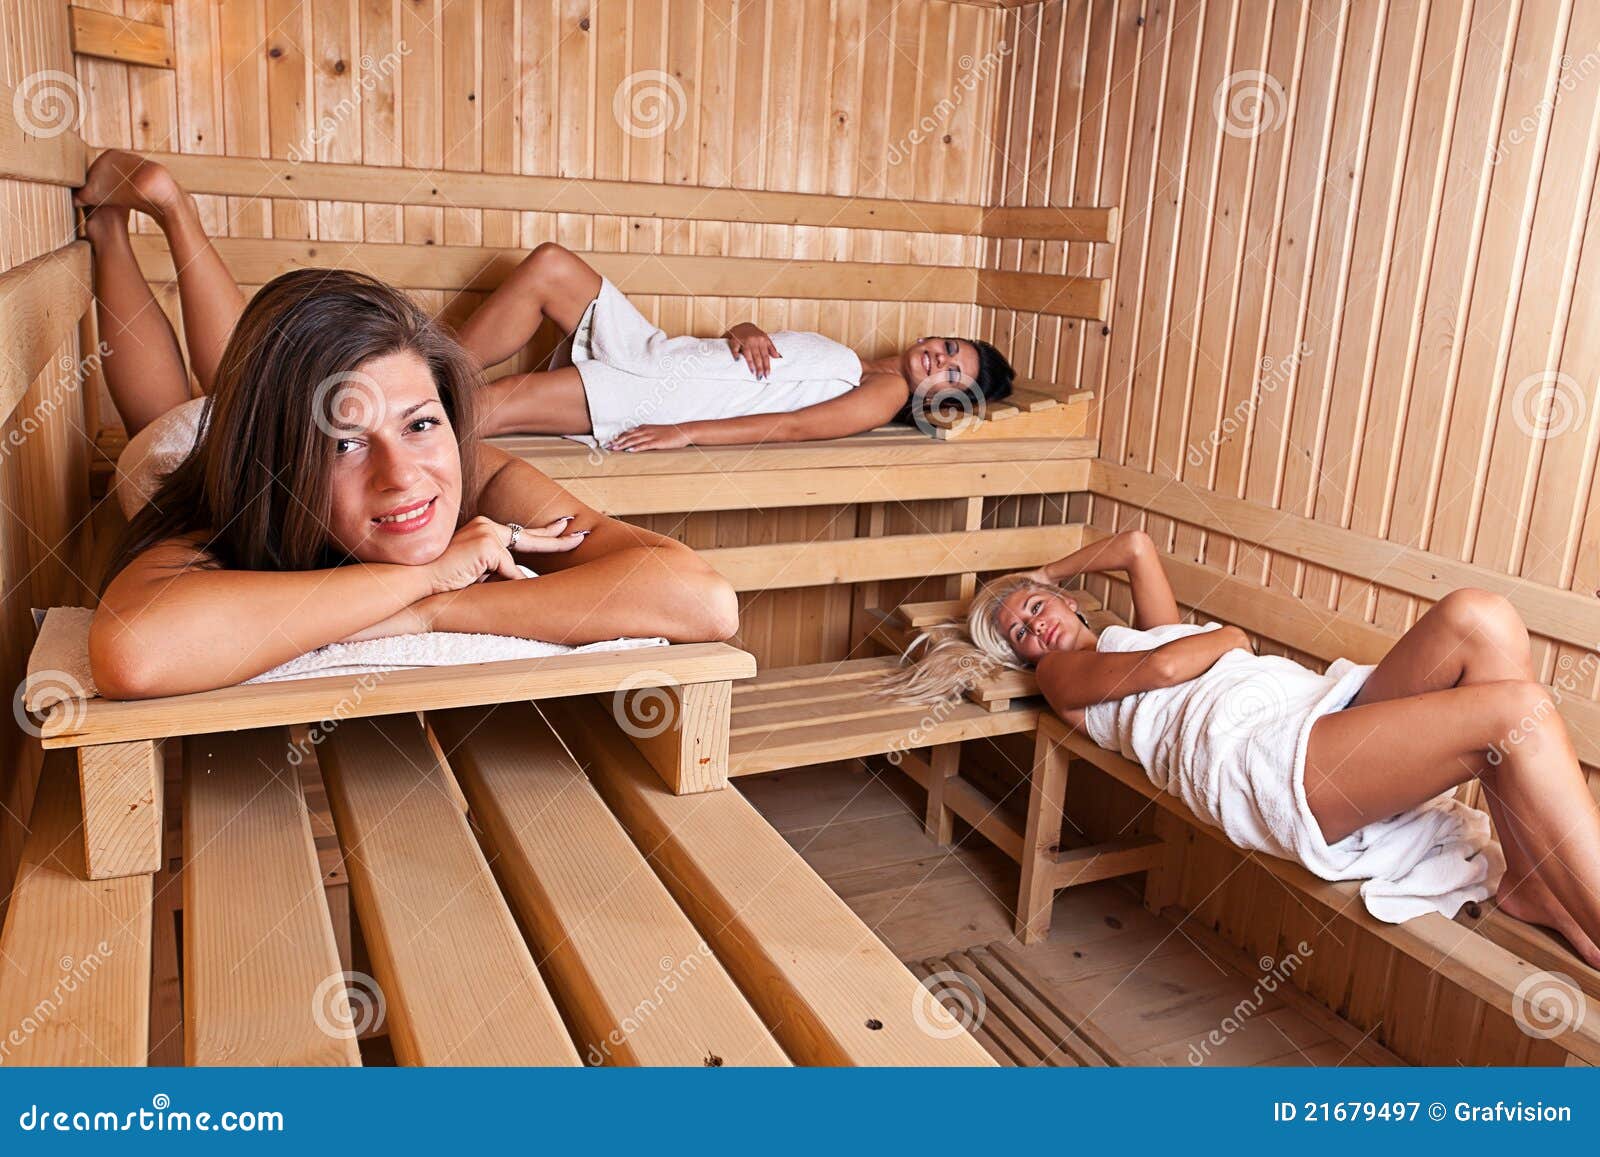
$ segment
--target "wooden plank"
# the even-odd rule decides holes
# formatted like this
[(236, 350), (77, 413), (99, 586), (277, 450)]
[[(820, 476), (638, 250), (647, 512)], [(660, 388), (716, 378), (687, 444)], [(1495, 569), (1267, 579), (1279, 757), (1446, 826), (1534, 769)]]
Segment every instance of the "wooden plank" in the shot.
[(997, 530), (895, 535), (874, 539), (851, 539), (720, 548), (700, 552), (701, 557), (732, 583), (736, 590), (776, 589), (953, 574), (971, 571), (1010, 570), (1036, 565), (1077, 548), (1082, 528), (1045, 526)]
[(981, 235), (988, 238), (1005, 238), (1009, 237), (1070, 242), (1111, 242), (1115, 240), (1119, 227), (1119, 213), (1116, 207), (1058, 206), (1044, 207), (1026, 207), (1004, 206), (986, 209), (981, 220)]
[(184, 743), (183, 840), (184, 1055), (189, 1065), (360, 1065), (356, 1036), (361, 1009), (346, 1002), (345, 984), (297, 765), (304, 760), (284, 727), (193, 737)]
[(466, 819), (444, 783), (446, 776), (414, 717), (398, 716), (382, 720), (352, 719), (339, 724), (318, 750), (364, 940), (370, 955), (396, 1058), (406, 1065), (577, 1065), (579, 1057)]
[(1104, 279), (1074, 275), (1054, 275), (983, 270), (978, 273), (974, 299), (977, 305), (1067, 317), (1103, 320), (1109, 316), (1110, 282)]
[(991, 413), (982, 418), (970, 418), (948, 424), (938, 423), (934, 424), (934, 436), (941, 440), (957, 440), (966, 442), (1019, 439), (1068, 438), (1084, 436), (1089, 433), (1089, 411), (1087, 406), (1054, 406), (1030, 412), (1020, 412), (1007, 416)]
[(72, 50), (74, 54), (120, 61), (128, 64), (174, 69), (174, 60), (171, 38), (164, 24), (139, 21), (111, 13), (69, 4)]
[[(1359, 882), (1332, 883), (1320, 880), (1298, 864), (1268, 856), (1253, 856), (1253, 860), (1305, 898), (1383, 939), (1439, 976), (1462, 987), (1492, 1007), (1508, 1013), (1516, 1012), (1518, 985), (1540, 970), (1485, 938), (1437, 914), (1424, 915), (1401, 924), (1385, 923), (1368, 914), (1359, 895)], [(1085, 737), (1072, 733), (1054, 716), (1043, 716), (1040, 722), (1041, 741), (1055, 742), (1185, 821), (1215, 842), (1234, 847), (1224, 833), (1197, 820), (1175, 796), (1155, 790), (1139, 765), (1098, 747)], [(1571, 1052), (1592, 1062), (1600, 1056), (1600, 1024), (1579, 1022), (1554, 1037)]]
[(1157, 480), (1139, 471), (1098, 461), (1092, 466), (1090, 491), (1195, 524), (1224, 528), (1226, 534), (1248, 542), (1273, 545), (1281, 553), (1435, 601), (1456, 588), (1478, 587), (1502, 594), (1514, 603), (1534, 633), (1588, 647), (1600, 636), (1600, 606), (1592, 596), (1522, 579), (1482, 566), (1377, 538), (1168, 479)]
[[(627, 294), (676, 294), (693, 296), (909, 302), (971, 302), (979, 274), (972, 269), (864, 262), (689, 255), (586, 252), (588, 263)], [(212, 239), (214, 247), (239, 283), (258, 286), (294, 269), (338, 267), (355, 269), (404, 288), (489, 292), (527, 255), (523, 250), (465, 246), (326, 243), (314, 241), (233, 237)], [(175, 280), (174, 264), (161, 235), (137, 234), (132, 244), (145, 276), (154, 283)], [(1104, 295), (1098, 290), (1056, 286), (1055, 307), (1068, 309)]]
[(86, 176), (87, 150), (77, 128), (81, 124), (84, 89), (69, 73), (47, 71), (26, 76), (20, 89), (0, 79), (0, 134), (0, 177), (63, 186), (81, 186)]
[[(979, 229), (984, 211), (979, 206), (885, 198), (706, 187), (689, 184), (554, 177), (519, 174), (448, 171), (440, 168), (292, 162), (280, 159), (200, 157), (169, 153), (152, 153), (190, 192), (326, 200), (354, 200), (374, 204), (523, 211), (534, 205), (544, 212), (777, 225), (801, 225), (973, 235)], [(1105, 210), (1067, 210), (1069, 222), (1085, 212), (1091, 229)], [(1052, 210), (1052, 220), (1039, 222), (1041, 228), (1064, 229)]]
[(56, 754), (45, 759), (0, 944), (0, 1019), (7, 1031), (0, 1039), (0, 1066), (145, 1066), (150, 1016), (152, 885), (148, 875), (92, 883), (82, 875), (79, 830), (80, 805), (70, 757)]
[(80, 747), (78, 751), (79, 779), (87, 876), (96, 880), (156, 872), (161, 868), (164, 767), (160, 740), (145, 739)]
[(676, 686), (636, 686), (602, 697), (616, 722), (676, 795), (720, 790), (727, 786), (732, 683), (724, 681)]
[[(0, 348), (6, 352), (0, 359), (0, 422), (8, 420), (37, 377), (44, 371), (69, 337), (76, 333), (79, 321), (91, 304), (90, 252), (87, 242), (75, 242), (0, 273)], [(75, 367), (59, 374), (62, 388), (78, 388)]]
[(580, 1053), (588, 1064), (667, 1065), (785, 1065), (788, 1061), (701, 936), (679, 908), (532, 704), (428, 713), (427, 719), (471, 804), (473, 818), (487, 836), (499, 874), (574, 1029)]
[(649, 671), (679, 685), (744, 678), (755, 672), (754, 659), (747, 654), (723, 643), (705, 643), (432, 668), (417, 668), (352, 678), (339, 676), (235, 686), (201, 693), (132, 701), (92, 699), (47, 719), (43, 727), (46, 749), (361, 717), (611, 691)]
[[(1087, 460), (1016, 461), (945, 465), (774, 470), (761, 467), (738, 471), (603, 477), (574, 477), (563, 482), (568, 491), (587, 504), (613, 516), (734, 510), (761, 510), (790, 507), (965, 498), (1026, 493), (1068, 493), (1086, 490), (1089, 468)], [(1040, 432), (1030, 429), (1025, 436), (1036, 438)]]
[(1060, 888), (1078, 886), (1146, 871), (1160, 866), (1165, 857), (1165, 841), (1155, 836), (1136, 836), (1123, 839), (1060, 851), (1054, 854), (1050, 874), (1053, 887)]
[(597, 704), (571, 699), (551, 704), (548, 713), (554, 727), (586, 767), (600, 793), (767, 1024), (792, 1059), (801, 1064), (920, 1065), (987, 1065), (988, 1059), (976, 1042), (944, 1013), (927, 1008), (918, 982), (737, 791), (724, 791), (688, 798), (670, 795)]

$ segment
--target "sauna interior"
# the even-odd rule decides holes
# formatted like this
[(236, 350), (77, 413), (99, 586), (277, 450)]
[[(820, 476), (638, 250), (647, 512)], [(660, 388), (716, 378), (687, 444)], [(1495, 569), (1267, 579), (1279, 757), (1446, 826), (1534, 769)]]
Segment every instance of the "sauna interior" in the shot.
[[(1600, 759), (1600, 398), (1600, 184), (1600, 4), (1570, 0), (0, 0), (0, 664), (15, 695), (0, 754), (0, 1065), (731, 1064), (1094, 1066), (1588, 1065), (1600, 1058), (1600, 977), (1559, 938), (1481, 903), (1392, 925), (1367, 914), (1355, 887), (1231, 845), (1122, 759), (1064, 731), (1024, 672), (1009, 672), (943, 709), (908, 708), (871, 690), (909, 637), (958, 611), (980, 583), (1134, 527), (1154, 539), (1186, 616), (1240, 626), (1263, 654), (1374, 663), (1428, 608), (1459, 587), (1505, 595), (1529, 625), (1535, 660), (1593, 786)], [(27, 713), (21, 693), (40, 608), (90, 606), (122, 515), (106, 494), (126, 438), (106, 391), (87, 243), (71, 197), (97, 152), (114, 147), (158, 159), (195, 198), (206, 232), (245, 293), (299, 266), (356, 268), (401, 288), (457, 327), (528, 250), (552, 241), (584, 256), (666, 332), (716, 336), (736, 322), (822, 333), (876, 358), (932, 333), (992, 341), (1018, 371), (1014, 396), (948, 426), (887, 428), (831, 441), (603, 454), (555, 437), (498, 439), (593, 507), (683, 541), (738, 590), (738, 634), (640, 661), (612, 656), (396, 675), (328, 726), (326, 678), (132, 704), (92, 700), (73, 731)], [(133, 247), (161, 307), (182, 333), (173, 257), (152, 221), (135, 213)], [(1128, 585), (1097, 574), (1079, 592), (1092, 623), (1131, 619)], [(618, 718), (651, 692), (676, 721), (663, 735), (627, 735)], [(563, 335), (550, 322), (498, 372), (543, 366)]]

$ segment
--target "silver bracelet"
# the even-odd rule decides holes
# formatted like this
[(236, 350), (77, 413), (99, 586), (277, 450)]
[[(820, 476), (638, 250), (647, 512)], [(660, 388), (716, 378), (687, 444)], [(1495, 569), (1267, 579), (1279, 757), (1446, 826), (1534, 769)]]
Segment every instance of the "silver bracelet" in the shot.
[(507, 524), (510, 531), (510, 539), (507, 545), (507, 550), (514, 550), (521, 534), (524, 529), (522, 525), (513, 522)]

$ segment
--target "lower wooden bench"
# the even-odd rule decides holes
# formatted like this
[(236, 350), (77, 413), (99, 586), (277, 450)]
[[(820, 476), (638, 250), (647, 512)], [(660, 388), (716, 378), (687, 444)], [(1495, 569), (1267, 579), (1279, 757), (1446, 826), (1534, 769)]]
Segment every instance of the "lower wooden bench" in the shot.
[[(680, 797), (669, 790), (602, 703), (585, 697), (343, 721), (316, 748), (341, 846), (371, 974), (344, 968), (339, 957), (289, 730), (277, 726), (187, 739), (183, 783), (184, 1060), (192, 1065), (360, 1064), (359, 1038), (385, 1032), (400, 1064), (632, 1065), (989, 1064), (986, 1053), (952, 1021), (942, 1026), (921, 985), (735, 791)], [(75, 777), (69, 760), (50, 754), (1, 944), (0, 1024), (21, 1026), (0, 1064), (144, 1064), (150, 1043), (151, 877), (93, 881), (83, 877)], [(61, 981), (80, 962), (93, 962), (84, 983)]]

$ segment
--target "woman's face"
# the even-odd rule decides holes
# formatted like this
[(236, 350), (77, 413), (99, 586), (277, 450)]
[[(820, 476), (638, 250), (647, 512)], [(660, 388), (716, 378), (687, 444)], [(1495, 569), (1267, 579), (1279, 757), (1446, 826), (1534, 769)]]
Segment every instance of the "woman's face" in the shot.
[(331, 534), (338, 545), (360, 562), (420, 565), (438, 559), (452, 539), (463, 497), (459, 446), (429, 367), (416, 353), (401, 351), (371, 360), (333, 384), (325, 409), (333, 416), (318, 423), (335, 442), (332, 481)]
[(936, 392), (974, 382), (979, 370), (978, 350), (969, 340), (945, 337), (924, 337), (901, 355), (901, 372), (908, 384), (929, 392)]
[(1075, 616), (1079, 605), (1071, 597), (1039, 588), (1027, 588), (1014, 592), (1001, 602), (996, 619), (1010, 645), (1021, 660), (1035, 666), (1047, 652), (1073, 650), (1079, 643), (1084, 624)]

